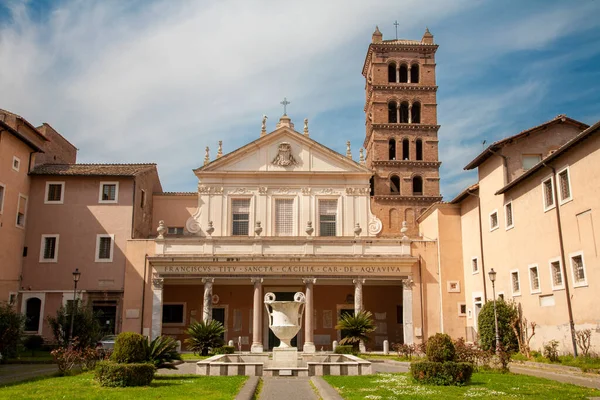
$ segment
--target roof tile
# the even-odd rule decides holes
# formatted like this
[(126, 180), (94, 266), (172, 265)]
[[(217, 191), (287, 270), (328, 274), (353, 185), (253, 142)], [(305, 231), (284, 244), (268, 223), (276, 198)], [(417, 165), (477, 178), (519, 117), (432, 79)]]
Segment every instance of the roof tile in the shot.
[(147, 164), (43, 164), (37, 166), (29, 173), (33, 175), (49, 175), (72, 176), (135, 176), (156, 168), (156, 164)]

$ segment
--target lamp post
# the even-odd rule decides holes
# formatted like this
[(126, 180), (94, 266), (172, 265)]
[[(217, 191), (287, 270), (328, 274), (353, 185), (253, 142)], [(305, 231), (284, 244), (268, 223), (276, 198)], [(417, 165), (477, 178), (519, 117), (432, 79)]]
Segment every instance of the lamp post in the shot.
[(499, 335), (498, 322), (496, 304), (495, 287), (496, 273), (493, 268), (489, 271), (489, 277), (492, 284), (493, 294), (494, 319), (495, 323), (495, 344), (496, 354), (498, 354), (500, 350), (500, 339)]
[(69, 340), (70, 344), (73, 338), (73, 329), (75, 312), (77, 304), (76, 303), (76, 295), (77, 285), (81, 275), (77, 267), (76, 270), (72, 273), (73, 277), (74, 287), (74, 293), (72, 305), (71, 315), (71, 319), (69, 336)]

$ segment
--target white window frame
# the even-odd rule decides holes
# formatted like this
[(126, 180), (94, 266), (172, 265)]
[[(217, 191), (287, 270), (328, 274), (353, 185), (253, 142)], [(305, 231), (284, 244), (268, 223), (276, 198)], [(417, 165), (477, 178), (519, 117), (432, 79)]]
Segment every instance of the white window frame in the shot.
[[(96, 237), (95, 260), (95, 262), (99, 263), (103, 263), (112, 262), (113, 260), (114, 251), (115, 245), (115, 235), (113, 234), (97, 234)], [(110, 258), (106, 259), (102, 258), (99, 258), (100, 242), (101, 238), (107, 238), (107, 237), (111, 239), (111, 241)]]
[[(47, 181), (46, 183), (44, 199), (44, 204), (62, 204), (64, 203), (65, 183), (64, 181)], [(58, 201), (54, 201), (48, 200), (49, 190), (49, 186), (52, 185), (61, 185), (61, 191), (60, 200)]]
[[(479, 260), (477, 256), (471, 258), (471, 270), (473, 275), (478, 274), (480, 273), (480, 269)], [(473, 261), (475, 261), (477, 266), (477, 270), (473, 271)]]
[[(28, 196), (25, 195), (21, 193), (19, 193), (18, 197), (17, 208), (15, 218), (15, 226), (20, 229), (25, 229), (27, 222), (27, 216), (28, 200)], [(24, 219), (23, 225), (19, 225), (18, 222), (18, 217), (20, 206), (21, 199), (22, 197), (25, 201), (24, 214)]]
[[(240, 196), (236, 195), (228, 198), (227, 217), (228, 221), (227, 225), (228, 235), (236, 237), (243, 237), (254, 236), (255, 232), (254, 212), (254, 196)], [(232, 202), (235, 200), (249, 200), (248, 235), (233, 235), (233, 217)]]
[(271, 231), (273, 236), (277, 235), (276, 234), (277, 219), (276, 210), (276, 202), (279, 200), (292, 200), (292, 233), (285, 236), (295, 236), (298, 231), (297, 219), (298, 221), (297, 214), (298, 210), (296, 196), (275, 196), (272, 198), (271, 215), (273, 216), (272, 221)]
[[(565, 288), (564, 270), (560, 257), (556, 257), (549, 260), (548, 263), (550, 272), (551, 286), (553, 291), (560, 290), (564, 290)], [(554, 274), (552, 264), (554, 262), (558, 262), (560, 267), (561, 275), (561, 280), (562, 284), (558, 286), (557, 287), (554, 283)]]
[[(39, 260), (40, 263), (58, 263), (59, 238), (60, 234), (41, 234), (41, 240)], [(54, 258), (48, 259), (50, 258), (44, 258), (45, 248), (45, 238), (56, 238), (54, 253)]]
[[(8, 297), (8, 301), (7, 299), (8, 304), (13, 306), (17, 304), (18, 298), (18, 292), (16, 292), (10, 291)], [(14, 301), (11, 300), (15, 299), (14, 300)]]
[[(510, 285), (512, 297), (516, 297), (521, 296), (522, 292), (522, 283), (520, 279), (520, 273), (518, 269), (514, 269), (510, 271)], [(519, 290), (516, 292), (514, 291), (513, 276), (514, 273), (518, 274), (517, 275), (517, 279), (519, 286)]]
[[(578, 251), (569, 254), (569, 259), (571, 270), (572, 277), (573, 287), (584, 287), (588, 286), (587, 276), (588, 278), (583, 251)], [(585, 279), (581, 282), (577, 282), (575, 278), (575, 271), (574, 269), (573, 258), (577, 256), (581, 256), (581, 258), (583, 266), (584, 275)]]
[(3, 214), (3, 209), (6, 197), (6, 185), (1, 182), (0, 181), (0, 186), (3, 190), (2, 193), (2, 197), (0, 197), (0, 214)]
[(343, 236), (342, 225), (342, 218), (343, 220), (342, 211), (342, 200), (341, 196), (316, 196), (315, 199), (316, 203), (314, 208), (315, 212), (315, 221), (313, 224), (314, 228), (316, 224), (316, 236), (321, 237), (320, 226), (320, 201), (325, 200), (337, 200), (336, 217), (336, 225), (335, 223), (336, 231), (336, 236), (322, 236), (326, 238), (329, 237), (331, 238), (336, 237)]
[[(467, 315), (467, 307), (466, 302), (459, 302), (457, 303), (458, 309), (458, 316), (461, 317), (466, 317)], [(461, 306), (464, 306), (465, 310), (465, 313), (462, 313), (461, 310)]]
[(162, 305), (183, 305), (183, 322), (181, 323), (163, 323), (162, 320), (162, 308), (161, 311), (161, 322), (162, 326), (168, 327), (185, 326), (187, 321), (186, 316), (187, 318), (187, 306), (186, 302), (163, 302)]
[[(528, 270), (530, 289), (530, 293), (533, 294), (537, 294), (541, 293), (541, 283), (540, 270), (538, 264), (531, 264), (529, 265), (528, 266)], [(536, 290), (533, 286), (533, 282), (531, 276), (531, 270), (535, 268), (537, 270), (538, 286)]]
[[(19, 157), (13, 156), (12, 163), (11, 165), (13, 170), (17, 172), (21, 171), (20, 170), (21, 161)], [(15, 168), (15, 161), (17, 162), (17, 166)]]
[[(101, 181), (99, 185), (99, 195), (98, 202), (101, 204), (114, 204), (118, 203), (119, 193), (119, 182), (117, 181)], [(113, 200), (104, 200), (102, 199), (103, 191), (103, 187), (106, 185), (115, 185), (115, 199)]]
[(500, 291), (496, 292), (496, 299), (502, 298), (502, 300), (505, 300), (505, 295), (504, 291)]
[[(497, 230), (499, 227), (499, 221), (498, 210), (496, 209), (489, 213), (488, 222), (489, 220), (490, 229), (489, 227), (490, 232)], [(494, 227), (493, 228), (491, 224), (492, 222), (492, 215), (495, 214), (496, 214), (496, 226)]]
[[(509, 230), (513, 228), (514, 228), (514, 208), (512, 200), (511, 200), (504, 204), (505, 224), (505, 230)], [(507, 206), (508, 206), (510, 205), (511, 210), (511, 214), (512, 220), (510, 226), (508, 223), (508, 217)]]
[[(556, 207), (556, 200), (554, 193), (554, 180), (552, 175), (549, 175), (541, 180), (541, 187), (543, 207), (544, 212), (550, 211)], [(553, 202), (552, 205), (548, 206), (546, 205), (545, 186), (545, 182), (548, 182), (546, 181), (550, 181), (551, 185), (551, 190)]]
[[(569, 202), (573, 200), (573, 197), (571, 183), (571, 179), (569, 166), (566, 166), (557, 172), (556, 177), (556, 181), (559, 187), (557, 189), (560, 200), (559, 204), (562, 205)], [(560, 174), (565, 171), (567, 171), (568, 182), (569, 192), (569, 197), (564, 199), (562, 197)]]

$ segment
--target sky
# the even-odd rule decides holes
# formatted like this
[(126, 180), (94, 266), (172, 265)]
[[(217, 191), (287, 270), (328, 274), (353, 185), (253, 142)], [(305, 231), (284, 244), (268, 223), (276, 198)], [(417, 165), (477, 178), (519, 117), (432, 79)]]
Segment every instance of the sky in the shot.
[(398, 21), (398, 38), (420, 40), (427, 26), (439, 47), (436, 55), (438, 92), (439, 156), (441, 162), (441, 192), (447, 202), (477, 178), (462, 168), (488, 144), (563, 114), (591, 125), (600, 118), (600, 0), (559, 1), (407, 0), (305, 0), (301, 1), (247, 0), (195, 1), (173, 0), (90, 1), (78, 0), (30, 1), (0, 0), (0, 107), (19, 114), (37, 126), (46, 121), (78, 147), (78, 162), (157, 162), (164, 191), (194, 191), (198, 182), (191, 170), (202, 165), (206, 145), (215, 157), (219, 139), (226, 154), (259, 137), (262, 114), (268, 115), (267, 130), (272, 131), (283, 111), (280, 103), (285, 96), (291, 103), (287, 112), (300, 131), (304, 117), (309, 119), (311, 138), (345, 155), (346, 141), (350, 139), (355, 160), (365, 137), (363, 62), (376, 24), (386, 40), (396, 38), (394, 21)]

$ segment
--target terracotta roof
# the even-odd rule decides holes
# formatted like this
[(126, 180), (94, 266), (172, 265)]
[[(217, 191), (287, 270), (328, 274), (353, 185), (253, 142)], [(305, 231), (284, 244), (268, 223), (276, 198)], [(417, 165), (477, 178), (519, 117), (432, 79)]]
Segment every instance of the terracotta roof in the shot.
[(19, 115), (3, 109), (0, 109), (0, 113), (4, 113), (13, 116), (17, 119), (21, 120), (22, 121), (27, 125), (41, 138), (46, 141), (48, 141), (48, 139), (38, 131), (36, 127), (24, 118), (23, 117)]
[(553, 153), (544, 159), (495, 193), (497, 195), (502, 194), (534, 174), (541, 169), (562, 155), (571, 148), (590, 136), (599, 132), (600, 130), (600, 120), (592, 126), (588, 128), (573, 138), (558, 149)]
[(190, 196), (194, 195), (194, 196), (198, 194), (197, 192), (155, 192), (154, 195), (167, 196)]
[(456, 204), (459, 203), (466, 198), (469, 194), (478, 190), (479, 189), (479, 185), (480, 184), (476, 183), (464, 189), (461, 193), (460, 193), (452, 200), (448, 203), (452, 204)]
[(135, 176), (145, 172), (150, 171), (156, 168), (156, 164), (42, 164), (34, 168), (30, 173), (33, 175), (49, 175), (72, 176)]
[(493, 153), (509, 143), (527, 136), (530, 134), (543, 129), (550, 125), (558, 123), (568, 123), (577, 126), (582, 130), (590, 127), (588, 125), (576, 120), (570, 118), (563, 114), (560, 114), (554, 118), (539, 125), (523, 131), (517, 134), (495, 142), (489, 146), (466, 166), (463, 168), (466, 170), (470, 170), (475, 168), (482, 164), (486, 160), (493, 155)]
[(14, 129), (9, 125), (6, 123), (2, 121), (0, 121), (0, 133), (3, 130), (13, 135), (25, 143), (33, 149), (37, 151), (37, 152), (44, 153), (44, 152), (41, 148), (31, 141), (25, 136), (20, 133)]

